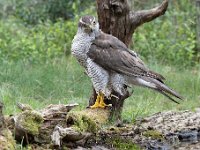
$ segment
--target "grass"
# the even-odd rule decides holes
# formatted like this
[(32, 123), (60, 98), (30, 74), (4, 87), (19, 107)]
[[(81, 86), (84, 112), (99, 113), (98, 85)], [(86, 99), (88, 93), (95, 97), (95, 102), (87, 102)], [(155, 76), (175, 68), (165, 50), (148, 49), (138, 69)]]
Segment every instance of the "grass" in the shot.
[[(4, 114), (14, 114), (18, 111), (16, 107), (16, 103), (19, 102), (30, 104), (35, 109), (39, 109), (49, 104), (68, 103), (79, 103), (80, 105), (78, 109), (82, 109), (86, 107), (91, 93), (91, 83), (89, 78), (84, 73), (84, 71), (72, 57), (68, 57), (67, 59), (62, 59), (43, 64), (33, 64), (20, 62), (16, 63), (11, 63), (5, 62), (0, 65), (0, 100), (5, 104)], [(185, 97), (185, 100), (178, 105), (170, 101), (162, 95), (147, 89), (137, 87), (134, 88), (134, 92), (132, 96), (126, 100), (123, 112), (123, 118), (134, 122), (135, 118), (142, 117), (161, 111), (170, 110), (186, 110), (184, 109), (194, 110), (196, 107), (200, 107), (200, 69), (196, 67), (188, 69), (181, 69), (170, 66), (167, 66), (156, 64), (149, 65), (151, 69), (164, 75), (167, 79), (166, 83), (172, 88), (175, 89)]]
[(12, 64), (6, 63), (0, 65), (0, 99), (5, 105), (5, 113), (9, 114), (17, 112), (16, 107), (16, 102), (28, 103), (36, 109), (39, 109), (51, 103), (55, 104), (58, 103), (73, 103), (77, 102), (80, 103), (80, 106), (83, 107), (87, 105), (87, 99), (88, 99), (91, 86), (89, 79), (83, 72), (85, 72), (76, 64), (74, 59), (70, 57), (68, 60), (63, 59), (61, 60), (55, 60), (54, 62), (43, 64), (36, 64), (36, 65), (25, 63), (20, 62), (16, 63), (10, 63)]

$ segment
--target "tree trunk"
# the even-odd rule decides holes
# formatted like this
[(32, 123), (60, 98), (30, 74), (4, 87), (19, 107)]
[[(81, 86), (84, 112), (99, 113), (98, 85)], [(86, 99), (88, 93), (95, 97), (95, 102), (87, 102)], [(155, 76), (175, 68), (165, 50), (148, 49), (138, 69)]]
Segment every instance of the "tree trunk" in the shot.
[[(103, 32), (110, 34), (111, 34), (119, 39), (123, 42), (129, 47), (131, 43), (132, 39), (132, 36), (136, 28), (146, 22), (152, 21), (154, 19), (164, 14), (167, 9), (168, 5), (168, 0), (164, 0), (161, 5), (158, 6), (152, 9), (148, 10), (135, 11), (130, 9), (130, 4), (128, 0), (96, 0), (97, 6), (97, 11), (99, 23), (101, 28)], [(106, 100), (107, 102), (112, 104), (112, 115), (111, 117), (116, 120), (121, 119), (121, 113), (124, 102), (124, 100), (130, 96), (132, 94), (130, 94), (127, 89), (127, 94), (123, 96), (119, 97), (119, 99), (113, 96), (111, 100)], [(93, 93), (90, 99), (89, 104), (90, 105), (94, 104), (96, 97), (96, 93), (93, 89)], [(112, 94), (118, 96), (119, 94), (114, 91), (113, 92)]]

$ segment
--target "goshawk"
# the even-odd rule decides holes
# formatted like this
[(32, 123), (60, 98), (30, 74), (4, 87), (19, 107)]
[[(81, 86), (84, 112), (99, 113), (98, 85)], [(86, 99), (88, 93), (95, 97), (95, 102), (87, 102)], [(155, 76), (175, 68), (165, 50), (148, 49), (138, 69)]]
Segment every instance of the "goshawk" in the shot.
[(171, 89), (163, 83), (164, 78), (163, 76), (150, 70), (145, 66), (143, 62), (134, 51), (128, 49), (126, 45), (114, 36), (107, 34), (103, 32), (99, 29), (99, 24), (96, 19), (92, 16), (83, 16), (79, 21), (78, 26), (78, 30), (72, 42), (71, 50), (73, 55), (78, 61), (85, 69), (88, 76), (90, 77), (96, 92), (98, 96), (95, 103), (91, 108), (95, 108), (99, 107), (103, 108), (107, 105), (104, 102), (104, 97), (110, 98), (111, 93), (112, 89), (123, 96), (125, 93), (124, 85), (131, 87), (134, 85), (137, 85), (150, 88), (161, 93), (166, 96), (171, 100), (177, 103), (179, 103), (170, 96), (173, 96), (177, 98), (182, 99), (182, 98), (178, 93)]

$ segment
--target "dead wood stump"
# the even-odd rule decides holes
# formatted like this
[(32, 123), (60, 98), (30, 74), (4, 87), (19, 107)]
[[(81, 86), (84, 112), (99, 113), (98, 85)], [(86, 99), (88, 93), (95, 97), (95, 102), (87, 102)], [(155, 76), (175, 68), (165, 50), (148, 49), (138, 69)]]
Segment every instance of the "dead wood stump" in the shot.
[[(106, 33), (110, 34), (116, 37), (126, 44), (127, 48), (128, 47), (130, 46), (132, 42), (132, 38), (133, 34), (138, 27), (147, 22), (149, 22), (164, 14), (166, 12), (168, 5), (168, 0), (163, 0), (163, 2), (158, 6), (152, 9), (146, 10), (134, 11), (136, 10), (131, 9), (130, 2), (129, 0), (96, 0), (97, 6), (97, 10), (98, 18), (101, 30)], [(121, 120), (121, 114), (124, 102), (125, 99), (132, 95), (127, 89), (127, 91), (126, 95), (122, 96), (121, 96), (113, 90), (112, 94), (120, 97), (119, 98), (119, 99), (114, 97), (110, 100), (107, 100), (108, 104), (112, 104), (113, 106), (112, 112), (110, 117), (114, 120)], [(90, 106), (94, 104), (97, 96), (95, 91), (93, 88), (93, 91), (89, 101)]]

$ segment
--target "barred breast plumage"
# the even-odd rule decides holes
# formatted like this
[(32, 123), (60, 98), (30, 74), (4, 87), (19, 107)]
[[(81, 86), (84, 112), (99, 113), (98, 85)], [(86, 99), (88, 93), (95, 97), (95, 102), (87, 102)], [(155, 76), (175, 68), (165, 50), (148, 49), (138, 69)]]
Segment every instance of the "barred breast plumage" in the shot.
[(93, 40), (95, 39), (95, 34), (87, 34), (81, 31), (78, 31), (73, 40), (72, 43), (71, 51), (73, 56), (77, 59), (80, 64), (80, 65), (84, 67), (88, 75), (91, 79), (94, 87), (97, 93), (101, 92), (105, 94), (106, 96), (110, 96), (111, 92), (111, 87), (110, 89), (107, 85), (109, 79), (109, 75), (107, 71), (95, 63), (89, 58), (88, 59), (87, 52), (88, 52)]
[(95, 35), (94, 34), (90, 35), (87, 34), (83, 32), (79, 31), (75, 36), (72, 42), (72, 45), (71, 50), (72, 54), (85, 69), (87, 68), (87, 57), (88, 59), (87, 52), (88, 52), (93, 40), (95, 39)]

